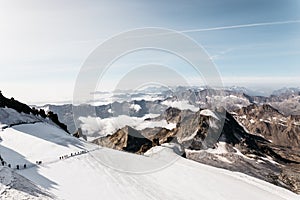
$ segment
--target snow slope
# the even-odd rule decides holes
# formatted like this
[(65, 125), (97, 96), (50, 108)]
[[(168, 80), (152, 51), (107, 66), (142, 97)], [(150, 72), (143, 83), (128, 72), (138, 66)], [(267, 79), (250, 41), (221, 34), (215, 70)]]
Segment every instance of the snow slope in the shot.
[(18, 200), (23, 199), (29, 200), (33, 199), (37, 199), (37, 197), (44, 200), (47, 199), (53, 199), (53, 195), (52, 197), (48, 192), (43, 190), (42, 188), (38, 187), (32, 183), (32, 182), (18, 174), (12, 170), (8, 168), (4, 167), (0, 167), (0, 199)]
[[(28, 168), (14, 171), (34, 183), (38, 187), (52, 194), (56, 199), (131, 199), (201, 199), (210, 200), (223, 199), (238, 200), (242, 199), (249, 200), (257, 199), (288, 200), (295, 200), (300, 198), (299, 196), (289, 191), (240, 173), (234, 173), (229, 171), (208, 166), (179, 157), (167, 146), (161, 147), (146, 156), (142, 156), (99, 147), (74, 138), (54, 126), (44, 123), (36, 123), (16, 126), (1, 131), (0, 153), (3, 158), (14, 165), (18, 163), (32, 163)], [(169, 161), (170, 156), (174, 158), (174, 162), (154, 172), (149, 172), (160, 165), (165, 160)], [(59, 159), (60, 156), (88, 150), (89, 152), (63, 159)], [(132, 173), (128, 173), (113, 169), (119, 167)], [(43, 161), (41, 165), (35, 165), (36, 160)]]
[(40, 121), (42, 120), (36, 116), (23, 113), (20, 113), (13, 109), (9, 108), (0, 108), (0, 128), (5, 127), (9, 125), (23, 123), (34, 123)]

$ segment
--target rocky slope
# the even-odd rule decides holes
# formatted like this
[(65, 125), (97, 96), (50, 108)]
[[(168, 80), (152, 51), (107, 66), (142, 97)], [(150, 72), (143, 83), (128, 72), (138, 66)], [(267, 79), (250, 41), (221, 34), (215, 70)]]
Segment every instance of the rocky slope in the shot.
[(1, 199), (17, 199), (36, 200), (40, 200), (42, 199), (47, 200), (54, 199), (54, 196), (45, 190), (32, 183), (31, 181), (15, 172), (12, 169), (4, 167), (0, 167), (0, 191)]
[[(252, 134), (247, 131), (230, 113), (219, 110), (214, 111), (206, 110), (201, 110), (195, 113), (188, 111), (184, 111), (174, 108), (169, 108), (160, 116), (149, 120), (155, 121), (163, 118), (169, 122), (177, 124), (176, 128), (170, 130), (162, 128), (150, 128), (142, 130), (138, 133), (138, 137), (145, 139), (144, 136), (148, 139), (144, 145), (140, 139), (137, 143), (136, 150), (129, 152), (140, 153), (145, 152), (149, 147), (171, 142), (179, 144), (185, 149), (184, 157), (203, 163), (215, 166), (245, 173), (299, 193), (299, 186), (300, 180), (298, 174), (299, 161), (298, 158), (299, 154), (294, 152), (295, 158), (289, 157), (285, 154), (291, 150), (287, 147), (279, 147), (277, 143), (273, 143), (262, 135)], [(98, 140), (95, 143), (125, 151), (126, 143), (118, 141), (126, 141), (129, 133), (121, 129), (114, 134)], [(262, 106), (270, 112), (278, 114), (274, 108), (274, 110), (267, 106)], [(298, 145), (297, 140), (292, 144)], [(124, 130), (131, 130), (128, 126)], [(137, 135), (137, 130), (132, 131)]]
[(272, 151), (291, 162), (286, 162), (282, 165), (281, 172), (279, 179), (288, 184), (293, 185), (293, 190), (299, 193), (300, 187), (300, 164), (300, 115), (290, 115), (288, 116), (281, 113), (276, 109), (269, 105), (261, 105), (259, 106), (254, 104), (243, 108), (235, 112), (234, 116), (239, 123), (241, 123), (251, 134), (261, 136), (271, 142), (267, 145), (271, 147)]
[(234, 115), (234, 116), (251, 134), (260, 135), (269, 140), (274, 144), (279, 146), (294, 147), (300, 147), (300, 116), (294, 115), (286, 116), (282, 114), (276, 109), (269, 105), (263, 105), (259, 106), (255, 104), (239, 109)]
[(122, 150), (133, 153), (140, 153), (145, 152), (151, 148), (152, 146), (152, 141), (146, 138), (138, 131), (128, 126), (118, 130), (115, 134), (100, 138), (93, 141), (93, 143), (110, 148), (112, 148), (118, 150)]

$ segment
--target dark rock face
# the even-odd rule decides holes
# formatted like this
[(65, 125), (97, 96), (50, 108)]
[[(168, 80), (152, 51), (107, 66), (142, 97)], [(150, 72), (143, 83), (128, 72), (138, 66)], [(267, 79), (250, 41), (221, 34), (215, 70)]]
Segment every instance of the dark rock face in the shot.
[(126, 146), (123, 147), (123, 150), (126, 151), (134, 153), (141, 153), (146, 151), (152, 147), (152, 141), (151, 141), (143, 136), (140, 132), (130, 127), (127, 127), (127, 142)]
[(93, 141), (93, 143), (103, 146), (119, 150), (122, 150), (133, 153), (137, 153), (139, 154), (145, 152), (151, 148), (152, 146), (152, 141), (146, 138), (138, 131), (128, 126), (118, 130), (115, 134), (100, 138)]
[(22, 112), (28, 114), (32, 113), (33, 114), (38, 114), (36, 110), (31, 109), (29, 106), (18, 101), (13, 98), (9, 99), (3, 96), (1, 92), (0, 93), (0, 107), (4, 108), (5, 107), (11, 108), (16, 110), (17, 111), (21, 113)]
[(165, 128), (155, 127), (157, 128), (147, 128), (143, 130), (141, 130), (141, 132), (145, 137), (149, 139), (153, 142), (153, 146), (156, 146), (165, 143), (171, 142), (175, 142), (176, 130), (177, 130), (176, 128), (171, 131)]
[(76, 129), (78, 130), (73, 134), (74, 137), (79, 138), (84, 138), (82, 139), (87, 140), (87, 136), (83, 134), (82, 135), (82, 131), (81, 128)]

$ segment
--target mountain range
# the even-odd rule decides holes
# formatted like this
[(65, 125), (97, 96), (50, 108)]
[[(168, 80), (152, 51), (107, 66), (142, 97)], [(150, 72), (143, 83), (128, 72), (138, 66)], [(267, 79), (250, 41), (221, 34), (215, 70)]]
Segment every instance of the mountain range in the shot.
[[(121, 90), (113, 102), (101, 105), (89, 104), (74, 106), (70, 104), (62, 105), (28, 106), (12, 98), (8, 99), (1, 94), (0, 99), (0, 154), (3, 165), (0, 169), (0, 191), (2, 198), (33, 199), (76, 199), (100, 197), (104, 199), (217, 199), (221, 196), (226, 199), (264, 199), (298, 199), (300, 192), (300, 137), (299, 133), (300, 119), (298, 107), (299, 91), (295, 89), (286, 89), (268, 96), (253, 96), (245, 93), (244, 89), (231, 88), (224, 90), (208, 88), (191, 88), (179, 87), (172, 91), (153, 89), (133, 95), (128, 91), (123, 95)], [(74, 123), (73, 114), (79, 110), (81, 115)], [(90, 116), (90, 110), (95, 114)], [(188, 179), (189, 185), (185, 184)], [(125, 100), (121, 101), (126, 96)]]

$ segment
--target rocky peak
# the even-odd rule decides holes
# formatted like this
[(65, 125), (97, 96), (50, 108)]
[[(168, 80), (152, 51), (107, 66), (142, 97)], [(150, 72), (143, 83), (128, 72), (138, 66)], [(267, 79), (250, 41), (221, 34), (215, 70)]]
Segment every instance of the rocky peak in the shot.
[(133, 153), (142, 153), (146, 151), (152, 147), (152, 141), (146, 138), (137, 130), (129, 126), (125, 126), (125, 127), (118, 130), (112, 135), (111, 135), (104, 137), (99, 138), (93, 141), (93, 143), (103, 146), (119, 150), (122, 150)]

